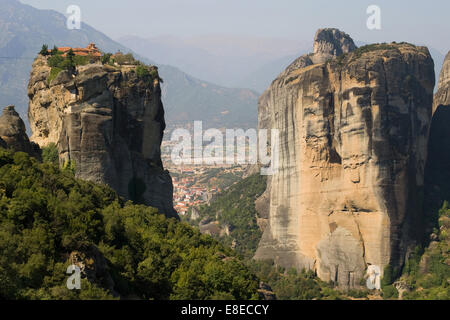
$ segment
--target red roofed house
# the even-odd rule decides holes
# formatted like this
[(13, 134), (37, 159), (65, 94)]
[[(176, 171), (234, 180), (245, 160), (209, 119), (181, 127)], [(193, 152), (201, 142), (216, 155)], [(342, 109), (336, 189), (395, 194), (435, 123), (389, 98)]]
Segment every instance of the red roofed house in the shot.
[(82, 56), (86, 56), (101, 57), (101, 53), (94, 43), (90, 43), (86, 48), (80, 48), (62, 47), (58, 47), (58, 51), (62, 52), (64, 57), (72, 48), (73, 53), (76, 55)]

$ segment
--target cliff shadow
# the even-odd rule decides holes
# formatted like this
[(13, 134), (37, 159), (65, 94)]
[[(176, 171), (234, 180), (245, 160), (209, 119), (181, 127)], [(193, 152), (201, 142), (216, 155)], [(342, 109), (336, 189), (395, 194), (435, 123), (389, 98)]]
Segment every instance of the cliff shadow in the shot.
[(439, 105), (434, 114), (432, 120), (428, 146), (428, 157), (425, 170), (425, 193), (424, 210), (426, 222), (426, 229), (424, 235), (425, 244), (429, 243), (429, 236), (432, 232), (434, 228), (439, 228), (438, 222), (439, 216), (438, 212), (445, 200), (450, 200), (450, 105)]

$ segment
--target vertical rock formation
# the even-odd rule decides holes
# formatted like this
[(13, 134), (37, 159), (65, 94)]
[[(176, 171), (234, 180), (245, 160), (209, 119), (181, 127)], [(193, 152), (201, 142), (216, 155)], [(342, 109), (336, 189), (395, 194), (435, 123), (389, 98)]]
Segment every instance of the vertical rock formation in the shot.
[(6, 148), (10, 148), (16, 151), (26, 152), (32, 156), (39, 158), (40, 156), (40, 150), (39, 146), (34, 143), (30, 142), (30, 141), (26, 133), (25, 125), (23, 121), (15, 110), (15, 107), (11, 105), (4, 108), (2, 115), (0, 117), (0, 146)]
[(441, 71), (438, 85), (438, 89), (435, 95), (433, 107), (433, 112), (434, 114), (439, 106), (450, 106), (450, 50), (446, 56)]
[(278, 264), (288, 267), (314, 269), (322, 280), (335, 282), (344, 287), (358, 287), (368, 265), (377, 265), (382, 269), (388, 265), (398, 269), (403, 263), (405, 254), (414, 241), (416, 223), (422, 215), (420, 200), (422, 198), (428, 134), (431, 118), (434, 81), (434, 65), (427, 48), (406, 44), (394, 44), (371, 45), (357, 49), (350, 36), (335, 29), (322, 29), (315, 34), (314, 53), (298, 58), (275, 80), (259, 100), (259, 127), (280, 130), (279, 170), (271, 179), (269, 222), (254, 258), (261, 259), (274, 259)]
[(49, 83), (48, 79), (51, 69), (48, 65), (46, 56), (38, 56), (33, 65), (27, 92), (30, 99), (28, 114), (33, 135), (30, 139), (43, 147), (51, 143), (57, 143), (61, 163), (71, 162), (75, 164), (77, 178), (107, 184), (117, 191), (123, 197), (158, 208), (168, 216), (176, 216), (172, 203), (173, 188), (170, 175), (163, 168), (160, 156), (160, 146), (165, 128), (164, 111), (161, 101), (160, 85), (156, 67), (151, 70), (152, 80), (140, 76), (136, 66), (132, 65), (114, 66), (91, 63), (84, 66), (78, 66), (75, 75), (63, 70)]
[[(426, 171), (426, 196), (428, 213), (431, 215), (442, 205), (442, 201), (450, 198), (450, 104), (450, 51), (444, 61), (439, 80), (438, 89), (434, 97), (433, 110), (433, 118), (430, 133), (428, 157)], [(430, 222), (438, 217), (428, 216)]]

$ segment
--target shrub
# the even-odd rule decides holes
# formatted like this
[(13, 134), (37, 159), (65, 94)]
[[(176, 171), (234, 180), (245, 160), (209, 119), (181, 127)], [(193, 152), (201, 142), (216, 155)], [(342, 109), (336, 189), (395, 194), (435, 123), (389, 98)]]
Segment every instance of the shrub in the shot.
[(59, 153), (57, 147), (55, 143), (51, 143), (47, 146), (42, 148), (42, 158), (43, 162), (51, 163), (57, 165), (59, 162)]
[(347, 295), (354, 298), (366, 298), (368, 296), (368, 292), (367, 290), (363, 290), (351, 289), (349, 291), (348, 289)]
[(157, 68), (155, 67), (150, 67), (140, 64), (136, 67), (136, 74), (138, 78), (139, 79), (143, 81), (148, 86), (152, 85), (154, 79), (158, 79), (159, 78)]
[(55, 48), (52, 52), (52, 56), (47, 60), (48, 66), (52, 67), (50, 74), (48, 78), (49, 83), (56, 78), (59, 73), (63, 70), (66, 70), (72, 73), (75, 71), (75, 67), (79, 65), (85, 65), (89, 63), (94, 58), (89, 56), (76, 56), (73, 52), (71, 48), (64, 58), (60, 53), (53, 54)]
[(50, 53), (50, 55), (54, 56), (55, 55), (60, 55), (61, 53), (56, 46), (54, 46)]
[(90, 63), (90, 61), (94, 60), (95, 59), (91, 56), (74, 56), (73, 58), (73, 62), (74, 66), (82, 65), (86, 65)]
[(67, 172), (73, 175), (75, 175), (76, 166), (74, 161), (66, 160), (63, 165), (62, 170), (65, 172)]
[(50, 72), (50, 74), (48, 78), (48, 83), (51, 83), (58, 75), (62, 70), (63, 72), (63, 69), (57, 67), (53, 67)]
[[(199, 208), (200, 219), (208, 217), (215, 221), (218, 212), (221, 212), (218, 216), (218, 220), (221, 226), (228, 226), (231, 231), (229, 236), (226, 235), (217, 237), (226, 245), (230, 247), (235, 239), (237, 242), (236, 251), (244, 256), (249, 258), (254, 255), (262, 234), (257, 223), (257, 214), (254, 202), (266, 189), (266, 177), (256, 174), (238, 182), (216, 196), (215, 200), (210, 205), (206, 205)], [(218, 174), (214, 169), (210, 174), (214, 176)], [(208, 174), (203, 178), (208, 179)]]
[(435, 216), (440, 218), (440, 228), (434, 228), (433, 233), (439, 235), (438, 241), (433, 241), (428, 248), (417, 247), (403, 269), (403, 273), (402, 278), (404, 278), (412, 290), (404, 294), (404, 299), (423, 299), (427, 300), (434, 299), (450, 300), (450, 284), (447, 279), (450, 279), (449, 254), (449, 239), (445, 236), (448, 231), (448, 225), (442, 222), (449, 218), (448, 202), (444, 201), (442, 207), (436, 207), (431, 210)]
[(134, 59), (133, 55), (130, 53), (123, 55), (115, 55), (114, 60), (116, 62), (120, 65), (137, 65), (138, 63), (138, 61)]
[(390, 50), (395, 49), (393, 50), (398, 50), (397, 46), (392, 44), (380, 43), (382, 44), (371, 44), (360, 47), (351, 53), (354, 57), (359, 58), (365, 53), (373, 51), (382, 50)]
[(110, 62), (112, 54), (110, 53), (105, 53), (101, 58), (101, 63), (104, 64), (109, 64), (111, 61)]
[(150, 73), (146, 66), (140, 65), (138, 65), (136, 68), (136, 73), (138, 78), (144, 79), (148, 77), (150, 77)]
[(314, 272), (303, 270), (299, 272), (295, 269), (291, 269), (287, 272), (282, 268), (276, 266), (273, 261), (269, 260), (264, 261), (249, 261), (248, 263), (251, 270), (263, 281), (268, 284), (276, 295), (277, 299), (284, 300), (303, 300), (322, 299), (333, 300), (344, 299), (344, 296), (338, 291), (333, 289), (333, 287), (317, 278)]
[(38, 53), (44, 56), (46, 56), (50, 54), (48, 50), (48, 45), (44, 44), (42, 47), (41, 51)]
[(397, 270), (390, 265), (387, 265), (384, 270), (383, 277), (381, 281), (383, 286), (384, 285), (387, 286), (387, 285), (391, 285), (395, 280), (397, 276)]
[(61, 68), (61, 65), (64, 60), (66, 60), (62, 56), (58, 54), (59, 55), (53, 55), (49, 58), (47, 62), (49, 67), (53, 67), (51, 68), (57, 67)]
[(398, 298), (398, 292), (396, 288), (392, 285), (382, 286), (382, 295), (384, 299), (387, 299)]
[(60, 63), (58, 67), (65, 70), (72, 70), (74, 67), (75, 66), (73, 60), (71, 59), (66, 58)]

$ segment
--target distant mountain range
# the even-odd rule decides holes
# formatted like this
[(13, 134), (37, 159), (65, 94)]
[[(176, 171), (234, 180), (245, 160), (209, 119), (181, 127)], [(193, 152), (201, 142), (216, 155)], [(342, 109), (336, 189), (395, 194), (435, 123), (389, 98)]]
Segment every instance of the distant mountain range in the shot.
[[(170, 36), (162, 36), (150, 38), (143, 38), (135, 36), (125, 36), (117, 40), (139, 54), (153, 60), (161, 63), (175, 66), (196, 77), (224, 86), (249, 88), (261, 92), (267, 88), (271, 81), (285, 67), (285, 63), (278, 63), (280, 59), (292, 58), (289, 63), (297, 57), (310, 49), (311, 44), (286, 39), (270, 38), (264, 38), (224, 35), (214, 35), (185, 38)], [(271, 67), (275, 66), (275, 73)], [(259, 79), (254, 79), (255, 75)]]
[[(221, 85), (242, 88), (249, 88), (261, 93), (265, 91), (276, 77), (291, 63), (300, 56), (308, 52), (312, 52), (312, 43), (283, 39), (271, 38), (263, 39), (252, 37), (246, 37), (216, 35), (187, 38), (171, 36), (163, 36), (148, 38), (143, 38), (135, 36), (124, 36), (117, 40), (139, 54), (151, 60), (177, 67), (194, 76)], [(438, 79), (444, 58), (444, 54), (429, 46), (430, 52), (435, 62), (436, 79)], [(358, 40), (355, 44), (359, 47), (369, 44)]]
[[(16, 105), (16, 109), (23, 119), (27, 119), (27, 111), (28, 99), (26, 89), (32, 63), (43, 44), (64, 46), (83, 47), (93, 41), (104, 52), (133, 52), (130, 49), (111, 39), (104, 34), (83, 23), (80, 30), (70, 30), (66, 28), (66, 17), (62, 14), (52, 10), (40, 10), (13, 0), (0, 0), (0, 106), (12, 104)], [(164, 81), (162, 89), (167, 121), (168, 125), (189, 122), (196, 120), (203, 120), (205, 127), (245, 127), (256, 126), (258, 93), (252, 90), (227, 88), (197, 79), (172, 66), (158, 64), (160, 75)], [(143, 58), (135, 54), (136, 57), (147, 63), (156, 64), (148, 59)]]
[(243, 85), (258, 91), (259, 92), (264, 92), (270, 85), (275, 78), (292, 63), (295, 59), (309, 51), (305, 50), (295, 55), (291, 55), (285, 56), (269, 62), (263, 65), (256, 70), (249, 74), (238, 83), (238, 87)]
[[(42, 44), (68, 46), (85, 46), (92, 41), (105, 52), (136, 52), (135, 56), (145, 62), (158, 65), (160, 74), (164, 81), (162, 88), (168, 126), (185, 125), (196, 120), (204, 120), (204, 127), (255, 127), (257, 120), (257, 103), (258, 97), (281, 71), (303, 52), (288, 54), (295, 46), (289, 41), (285, 43), (280, 39), (269, 41), (284, 43), (277, 48), (267, 48), (267, 40), (230, 39), (225, 37), (218, 39), (201, 38), (182, 41), (177, 38), (166, 38), (142, 39), (134, 37), (121, 38), (125, 45), (115, 41), (86, 24), (82, 24), (81, 30), (67, 30), (66, 25), (66, 16), (53, 10), (40, 10), (13, 0), (0, 0), (0, 106), (12, 104), (16, 105), (16, 109), (28, 126), (27, 116), (28, 100), (26, 88), (32, 63)], [(430, 47), (435, 63), (437, 78), (444, 58), (443, 54)], [(229, 88), (215, 83), (232, 83), (236, 88)], [(306, 51), (310, 51), (306, 44), (299, 43), (299, 48), (304, 46)], [(276, 59), (274, 51), (276, 49), (281, 52)], [(251, 52), (256, 52), (252, 58)]]

